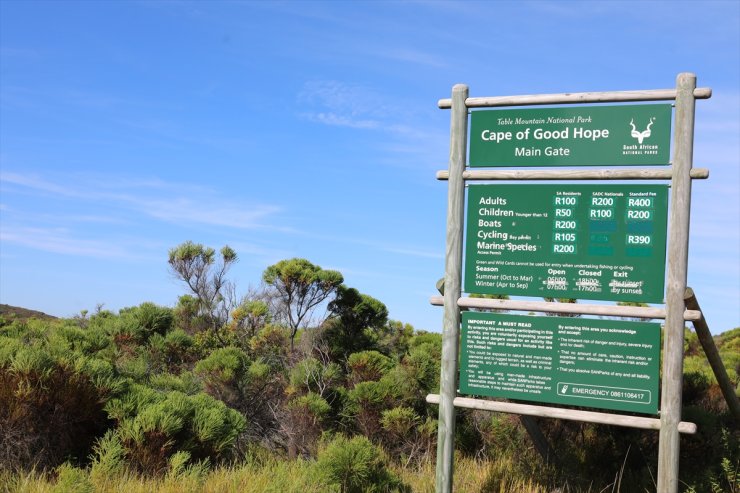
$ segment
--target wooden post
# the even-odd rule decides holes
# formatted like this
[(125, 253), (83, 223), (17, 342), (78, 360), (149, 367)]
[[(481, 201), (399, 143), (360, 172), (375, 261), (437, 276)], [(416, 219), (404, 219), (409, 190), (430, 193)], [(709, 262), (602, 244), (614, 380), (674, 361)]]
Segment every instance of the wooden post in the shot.
[(560, 466), (558, 458), (536, 420), (533, 416), (525, 415), (519, 415), (519, 419), (527, 432), (536, 450), (545, 464), (550, 465)]
[(677, 76), (674, 142), (674, 150), (670, 221), (670, 231), (668, 241), (668, 267), (666, 301), (666, 319), (664, 333), (663, 370), (660, 417), (661, 421), (658, 463), (657, 493), (678, 493), (678, 481), (680, 436), (677, 428), (681, 419), (683, 366), (684, 321), (684, 294), (686, 289), (691, 189), (690, 172), (692, 168), (696, 77), (693, 73), (682, 73)]
[[(557, 465), (556, 455), (534, 417), (526, 415), (519, 415), (519, 419), (522, 424), (529, 435), (538, 453), (546, 464), (553, 464)], [(437, 282), (436, 286), (441, 295), (444, 295), (444, 277)], [(440, 305), (444, 305), (444, 301), (443, 296), (440, 296)], [(464, 309), (460, 308), (461, 312)], [(458, 308), (460, 306), (458, 301)]]
[[(736, 422), (740, 425), (740, 401), (735, 392), (735, 388), (727, 373), (711, 334), (706, 320), (702, 314), (698, 320), (694, 320), (693, 323), (697, 336), (701, 344), (727, 403), (729, 409)], [(685, 296), (686, 307), (701, 313), (701, 309), (693, 289), (689, 287), (686, 291)]]
[(467, 108), (464, 102), (468, 96), (468, 85), (456, 84), (452, 90), (451, 124), (448, 197), (444, 291), (444, 309), (441, 371), (436, 474), (436, 493), (448, 493), (452, 491), (454, 462), (455, 412), (453, 402), (457, 392), (459, 337), (461, 317), (457, 302), (461, 294), (462, 271), (464, 206), (464, 180), (462, 175), (466, 165), (467, 129)]

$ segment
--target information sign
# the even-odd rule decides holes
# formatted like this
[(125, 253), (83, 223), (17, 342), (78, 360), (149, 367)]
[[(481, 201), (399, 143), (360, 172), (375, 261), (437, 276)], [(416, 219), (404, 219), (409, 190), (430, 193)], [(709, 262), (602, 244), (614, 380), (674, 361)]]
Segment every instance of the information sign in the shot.
[(664, 295), (667, 210), (668, 193), (666, 185), (471, 185), (468, 189), (464, 290), (469, 293), (648, 302), (661, 303)]
[(558, 166), (637, 165), (669, 165), (671, 121), (671, 104), (649, 104), (640, 105), (591, 106), (526, 109), (472, 111), (470, 123), (470, 167), (498, 166)]
[(462, 331), (460, 393), (653, 414), (657, 414), (659, 394), (660, 324), (654, 323), (575, 318), (522, 316), (479, 312), (463, 312), (462, 317)]

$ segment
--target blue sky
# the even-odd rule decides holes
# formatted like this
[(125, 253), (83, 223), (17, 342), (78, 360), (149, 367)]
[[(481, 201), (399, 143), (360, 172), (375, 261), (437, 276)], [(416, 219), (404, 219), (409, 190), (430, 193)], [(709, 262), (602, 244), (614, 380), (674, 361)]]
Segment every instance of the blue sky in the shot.
[(342, 272), (347, 284), (386, 303), (392, 317), (426, 330), (440, 331), (442, 312), (427, 302), (444, 270), (446, 184), (435, 180), (435, 171), (446, 168), (449, 145), (449, 112), (435, 107), (456, 82), (469, 84), (471, 96), (671, 88), (679, 71), (696, 72), (700, 86), (712, 87), (713, 99), (697, 102), (695, 166), (710, 168), (710, 179), (694, 182), (689, 277), (714, 333), (740, 326), (740, 147), (740, 2), (345, 2), (25, 1), (1, 0), (0, 9), (0, 301), (67, 317), (101, 303), (113, 310), (147, 301), (172, 306), (185, 290), (167, 270), (167, 250), (188, 239), (214, 247), (230, 244), (241, 258), (230, 274), (240, 294), (257, 285), (266, 266), (294, 255)]

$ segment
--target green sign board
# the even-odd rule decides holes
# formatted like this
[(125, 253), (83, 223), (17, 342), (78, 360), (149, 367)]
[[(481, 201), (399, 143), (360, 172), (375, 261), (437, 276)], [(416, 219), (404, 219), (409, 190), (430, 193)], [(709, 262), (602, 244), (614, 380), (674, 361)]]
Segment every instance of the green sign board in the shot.
[(662, 303), (664, 295), (668, 187), (664, 185), (472, 185), (468, 187), (466, 238), (464, 273), (464, 292), (473, 293)]
[(671, 121), (671, 104), (649, 104), (643, 105), (593, 106), (501, 110), (472, 111), (470, 125), (470, 151), (469, 164), (473, 167), (500, 166), (586, 166), (609, 165), (669, 165)]
[(478, 312), (463, 312), (460, 382), (460, 393), (643, 413), (656, 414), (658, 410), (660, 325), (656, 323), (557, 317), (537, 317)]

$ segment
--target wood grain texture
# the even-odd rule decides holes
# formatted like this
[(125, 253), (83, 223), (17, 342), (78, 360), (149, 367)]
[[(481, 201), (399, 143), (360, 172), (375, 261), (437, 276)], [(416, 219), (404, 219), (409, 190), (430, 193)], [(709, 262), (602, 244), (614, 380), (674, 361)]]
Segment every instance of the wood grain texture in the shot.
[[(615, 169), (581, 170), (564, 169), (558, 170), (492, 170), (488, 169), (474, 170), (466, 170), (463, 174), (463, 178), (468, 181), (484, 180), (488, 181), (505, 180), (548, 180), (552, 181), (561, 180), (671, 180), (673, 175), (672, 168), (658, 169)], [(691, 170), (690, 177), (694, 179), (705, 179), (709, 177), (709, 170), (705, 168), (696, 168)], [(446, 180), (450, 177), (448, 170), (441, 170), (436, 173), (437, 180)]]
[[(458, 306), (463, 309), (470, 308), (501, 310), (510, 310), (532, 312), (573, 314), (594, 315), (650, 319), (666, 319), (666, 310), (662, 308), (607, 305), (596, 305), (576, 303), (566, 303), (512, 300), (503, 300), (479, 298), (461, 297), (458, 301)], [(684, 319), (688, 321), (698, 320), (703, 317), (699, 310), (684, 310)], [(443, 306), (444, 302), (442, 296), (431, 296), (429, 304)]]
[[(659, 430), (661, 426), (661, 419), (641, 417), (577, 410), (507, 402), (458, 397), (454, 399), (454, 406), (465, 408), (507, 413), (569, 420), (645, 429)], [(696, 424), (688, 422), (680, 422), (678, 428), (679, 433), (694, 434), (697, 430)], [(428, 403), (437, 404), (441, 400), (438, 394), (430, 394), (425, 398)]]
[(462, 272), (465, 182), (462, 175), (466, 165), (467, 149), (467, 130), (468, 120), (465, 102), (469, 91), (466, 85), (458, 84), (452, 88), (452, 100), (448, 194), (444, 291), (444, 307), (440, 386), (441, 400), (439, 410), (436, 476), (435, 481), (437, 493), (452, 493), (455, 438), (455, 409), (453, 403), (457, 388), (458, 368), (459, 333), (461, 320), (460, 311), (456, 303), (461, 294)]
[(659, 446), (657, 491), (661, 493), (677, 493), (679, 485), (678, 475), (679, 465), (680, 435), (678, 430), (682, 409), (684, 322), (683, 313), (685, 308), (684, 295), (686, 290), (691, 196), (691, 183), (690, 172), (692, 167), (695, 108), (694, 90), (696, 86), (696, 75), (689, 73), (682, 73), (677, 76), (675, 115), (673, 171), (667, 259), (666, 304), (662, 376), (660, 442)]
[[(484, 97), (470, 97), (465, 99), (465, 105), (469, 108), (517, 106), (556, 104), (574, 104), (612, 102), (630, 102), (675, 100), (677, 96), (677, 89), (658, 89), (652, 90), (570, 93)], [(710, 88), (696, 88), (693, 93), (695, 99), (707, 99), (711, 97), (712, 92)], [(451, 99), (440, 99), (437, 106), (442, 109), (449, 109), (451, 105)]]

